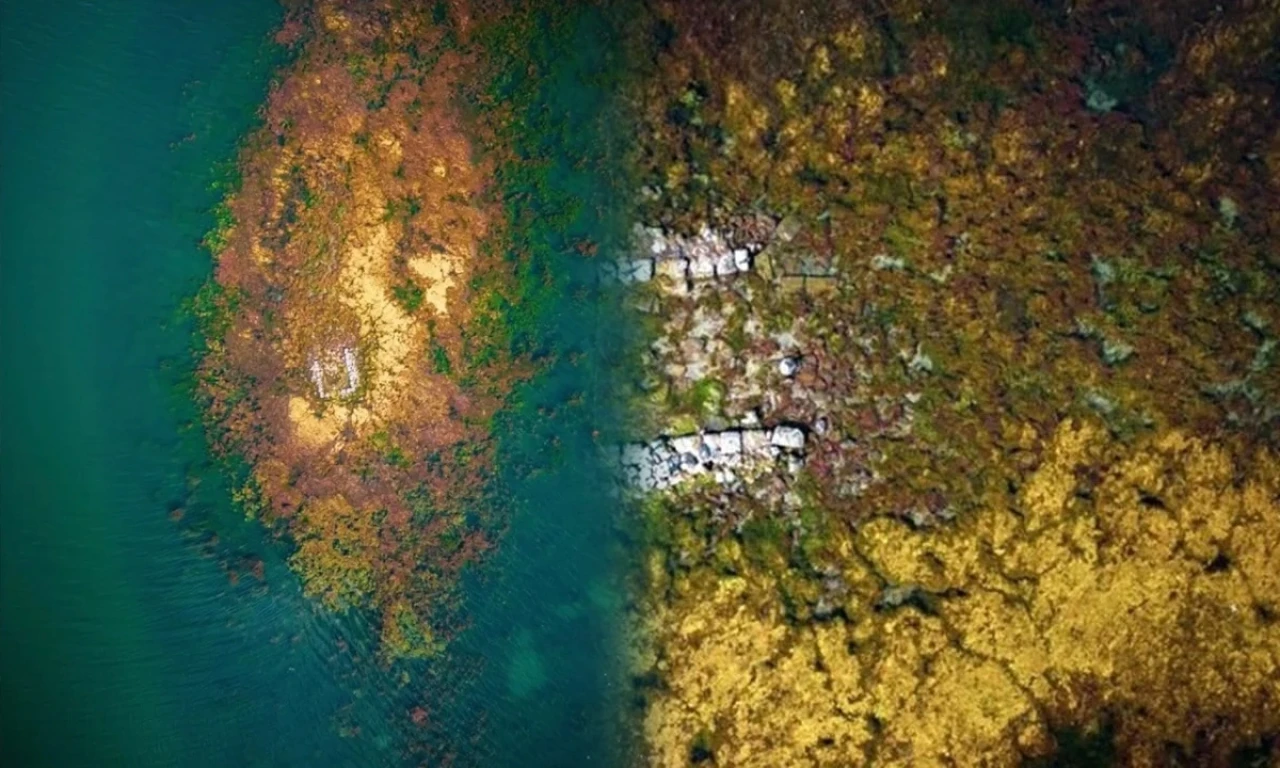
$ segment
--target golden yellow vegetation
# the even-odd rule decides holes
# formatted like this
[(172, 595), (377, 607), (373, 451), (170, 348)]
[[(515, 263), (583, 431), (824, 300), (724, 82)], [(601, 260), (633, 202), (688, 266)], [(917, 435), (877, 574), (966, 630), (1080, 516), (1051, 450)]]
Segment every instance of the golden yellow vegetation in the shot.
[[(1093, 424), (1067, 422), (1056, 430), (1043, 461), (1007, 505), (983, 510), (953, 529), (924, 533), (887, 518), (871, 521), (840, 543), (848, 556), (842, 576), (852, 587), (844, 618), (792, 626), (777, 598), (777, 577), (739, 561), (740, 576), (718, 577), (703, 570), (671, 576), (655, 558), (647, 619), (635, 659), (639, 674), (657, 674), (665, 683), (652, 692), (645, 726), (654, 766), (686, 766), (695, 747), (709, 748), (719, 766), (847, 765), (1012, 765), (1053, 751), (1055, 731), (1114, 729), (1116, 749), (1126, 765), (1163, 765), (1176, 749), (1222, 764), (1232, 750), (1280, 727), (1280, 605), (1280, 460), (1266, 452), (1248, 457), (1173, 430), (1129, 449)], [(925, 606), (876, 607), (887, 586), (906, 585), (934, 598)]]

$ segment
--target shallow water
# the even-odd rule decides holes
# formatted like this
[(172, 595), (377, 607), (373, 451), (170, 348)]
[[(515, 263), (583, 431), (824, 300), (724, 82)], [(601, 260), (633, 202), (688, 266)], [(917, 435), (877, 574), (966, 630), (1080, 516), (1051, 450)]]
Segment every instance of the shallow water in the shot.
[(446, 731), (461, 734), (482, 723), (474, 743), (458, 755), (465, 766), (601, 766), (625, 764), (629, 751), (626, 698), (631, 685), (622, 663), (625, 570), (632, 555), (617, 501), (608, 495), (599, 446), (616, 439), (619, 403), (613, 377), (618, 376), (630, 326), (617, 298), (600, 293), (596, 263), (578, 256), (572, 245), (587, 240), (607, 251), (620, 247), (626, 232), (619, 214), (623, 194), (614, 126), (613, 78), (621, 77), (615, 51), (617, 11), (588, 7), (567, 11), (544, 11), (512, 72), (536, 71), (526, 112), (511, 141), (526, 165), (503, 172), (510, 221), (527, 223), (514, 229), (515, 247), (532, 263), (544, 267), (552, 285), (529, 331), (530, 351), (544, 363), (541, 375), (519, 388), (498, 421), (500, 487), (514, 508), (510, 526), (495, 555), (466, 581), (465, 607), (472, 625), (451, 649), (437, 709)]
[[(237, 519), (206, 460), (200, 433), (181, 427), (195, 415), (173, 387), (180, 380), (188, 343), (187, 329), (175, 321), (180, 300), (195, 289), (209, 268), (197, 245), (217, 193), (207, 188), (213, 165), (231, 156), (236, 139), (250, 126), (276, 60), (266, 42), (280, 10), (268, 0), (218, 2), (108, 0), (3, 5), (3, 240), (3, 343), (0, 580), (0, 657), (4, 764), (13, 766), (144, 765), (370, 765), (397, 748), (395, 735), (377, 733), (400, 703), (359, 692), (384, 687), (377, 665), (357, 664), (363, 633), (358, 621), (340, 623), (304, 602), (276, 547), (256, 525)], [(232, 585), (221, 560), (254, 553), (266, 559), (266, 585), (249, 576)], [(341, 738), (343, 726), (361, 725), (363, 738)], [(345, 635), (352, 653), (338, 651)]]

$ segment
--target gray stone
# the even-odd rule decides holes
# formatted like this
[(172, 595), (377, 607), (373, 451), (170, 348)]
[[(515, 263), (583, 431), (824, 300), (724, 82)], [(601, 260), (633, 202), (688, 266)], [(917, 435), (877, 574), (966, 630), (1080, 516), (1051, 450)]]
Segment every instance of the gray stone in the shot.
[(892, 257), (885, 253), (880, 253), (873, 256), (870, 263), (873, 269), (884, 271), (900, 271), (906, 268), (906, 261), (899, 257)]
[(743, 452), (747, 454), (756, 455), (767, 453), (770, 443), (770, 431), (762, 429), (752, 429), (742, 431)]
[(780, 448), (792, 450), (800, 450), (804, 448), (805, 444), (805, 435), (803, 431), (797, 427), (787, 426), (779, 426), (774, 429), (770, 438), (770, 445)]
[(784, 218), (778, 225), (774, 233), (775, 238), (783, 242), (789, 242), (795, 238), (804, 227), (799, 217), (792, 215)]
[(698, 280), (703, 280), (715, 277), (716, 273), (716, 261), (714, 256), (710, 253), (692, 254), (689, 263), (689, 275), (691, 279)]

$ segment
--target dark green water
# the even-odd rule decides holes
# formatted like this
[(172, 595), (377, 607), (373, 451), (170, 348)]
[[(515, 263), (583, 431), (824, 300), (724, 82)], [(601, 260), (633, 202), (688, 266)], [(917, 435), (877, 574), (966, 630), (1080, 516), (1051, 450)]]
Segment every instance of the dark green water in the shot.
[[(207, 187), (212, 165), (230, 156), (237, 138), (251, 125), (274, 63), (266, 42), (280, 11), (271, 0), (105, 0), (4, 3), (0, 101), (3, 111), (0, 241), (2, 306), (0, 453), (0, 748), (5, 766), (384, 765), (401, 745), (389, 724), (404, 711), (376, 666), (356, 662), (368, 646), (359, 621), (340, 625), (302, 600), (279, 552), (255, 526), (237, 520), (204, 457), (200, 435), (180, 428), (193, 415), (173, 389), (188, 342), (187, 330), (173, 321), (180, 302), (206, 275), (209, 261), (196, 247), (215, 196)], [(255, 552), (266, 559), (267, 586), (248, 578), (231, 585), (219, 559)], [(361, 738), (341, 738), (342, 727), (360, 726)], [(178, 505), (187, 511), (181, 524), (168, 519)], [(340, 636), (352, 651), (338, 651)]]
[[(190, 403), (175, 388), (185, 372), (190, 330), (177, 319), (181, 300), (195, 291), (210, 267), (196, 244), (209, 223), (211, 167), (231, 156), (237, 138), (250, 128), (280, 53), (265, 43), (280, 11), (272, 0), (117, 0), (30, 2), (3, 3), (0, 85), (0, 306), (0, 762), (7, 766), (369, 766), (403, 764), (406, 756), (454, 752), (460, 764), (530, 766), (609, 765), (619, 760), (618, 554), (609, 503), (593, 474), (591, 433), (608, 408), (600, 355), (570, 356), (600, 346), (601, 314), (578, 294), (592, 277), (559, 259), (573, 238), (609, 229), (598, 175), (572, 166), (590, 148), (555, 144), (589, 139), (566, 128), (599, 115), (605, 90), (580, 86), (603, 66), (599, 20), (585, 17), (540, 56), (568, 61), (537, 95), (568, 120), (532, 134), (530, 153), (569, 153), (548, 165), (560, 227), (527, 233), (545, 268), (560, 275), (541, 313), (534, 347), (558, 362), (505, 419), (504, 476), (517, 507), (509, 537), (491, 564), (469, 575), (466, 602), (474, 623), (444, 659), (400, 673), (374, 663), (371, 628), (359, 617), (333, 618), (305, 600), (283, 561), (288, 551), (233, 511), (217, 470), (210, 466)], [(409, 726), (405, 712), (419, 701), (431, 705), (431, 725)], [(254, 557), (265, 562), (265, 580), (228, 577)]]

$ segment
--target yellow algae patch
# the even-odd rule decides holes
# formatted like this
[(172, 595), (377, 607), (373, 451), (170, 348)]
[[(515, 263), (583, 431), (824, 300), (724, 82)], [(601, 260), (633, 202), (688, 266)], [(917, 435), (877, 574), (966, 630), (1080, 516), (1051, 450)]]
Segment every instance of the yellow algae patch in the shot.
[(326, 3), (319, 6), (319, 16), (325, 28), (331, 31), (338, 32), (344, 32), (349, 30), (351, 25), (350, 19), (339, 9), (330, 4)]
[(298, 522), (296, 534), (298, 545), (290, 560), (302, 576), (305, 593), (322, 600), (331, 607), (339, 609), (367, 604), (373, 592), (374, 574), (368, 555), (378, 547), (378, 532), (371, 513), (353, 506), (342, 494), (313, 500), (303, 508)]
[(376, 225), (364, 243), (352, 248), (343, 266), (342, 281), (344, 287), (343, 302), (359, 316), (361, 338), (373, 346), (372, 362), (370, 374), (370, 401), (375, 412), (382, 412), (393, 395), (395, 382), (405, 371), (414, 342), (414, 334), (418, 329), (413, 320), (395, 301), (391, 292), (390, 259), (393, 252), (393, 244), (386, 225)]
[[(849, 706), (836, 691), (828, 689), (829, 677), (818, 670), (818, 643), (806, 633), (793, 633), (782, 620), (769, 594), (741, 578), (727, 579), (707, 593), (680, 602), (672, 611), (653, 614), (649, 632), (669, 633), (653, 658), (666, 686), (647, 710), (644, 726), (650, 745), (649, 766), (688, 766), (692, 749), (699, 747), (715, 752), (718, 764), (748, 767), (788, 765), (827, 738), (840, 755), (856, 754), (872, 736), (866, 723), (847, 719), (842, 711)], [(848, 666), (854, 662), (844, 651), (833, 655), (833, 663)], [(845, 677), (857, 681), (856, 670)]]
[[(356, 214), (362, 223), (355, 231), (355, 240), (342, 264), (340, 283), (343, 289), (342, 301), (359, 319), (361, 340), (370, 350), (367, 376), (369, 384), (365, 401), (371, 424), (392, 419), (400, 410), (414, 378), (414, 362), (422, 359), (426, 330), (424, 324), (414, 318), (395, 300), (392, 288), (394, 283), (393, 264), (396, 248), (390, 227), (381, 217), (385, 200), (372, 185), (352, 183), (357, 199)], [(428, 418), (443, 416), (445, 404), (438, 396), (433, 401), (419, 397), (414, 404), (418, 416)]]
[(786, 623), (765, 582), (734, 577), (708, 594), (691, 595), (668, 614), (659, 614), (650, 631), (662, 632), (663, 622), (671, 626), (656, 658), (667, 687), (651, 702), (644, 724), (651, 766), (687, 767), (693, 748), (714, 751), (717, 764), (744, 767), (882, 765), (917, 766), (952, 765), (954, 757), (983, 753), (1016, 756), (1015, 737), (1034, 721), (1029, 703), (998, 664), (948, 646), (949, 638), (941, 620), (907, 614), (893, 617), (882, 630), (893, 638), (862, 646), (853, 627), (837, 622), (793, 628)]
[[(685, 766), (694, 752), (714, 754), (716, 764), (739, 766), (864, 765), (891, 766), (975, 765), (1012, 766), (1053, 751), (1055, 729), (1092, 730), (1111, 717), (1121, 764), (1159, 765), (1173, 746), (1224, 765), (1232, 749), (1280, 729), (1280, 630), (1275, 599), (1280, 583), (1280, 461), (1266, 451), (1244, 456), (1173, 430), (1127, 448), (1096, 427), (1067, 422), (1055, 432), (1040, 466), (1028, 474), (1009, 507), (988, 508), (946, 530), (920, 532), (892, 519), (865, 523), (850, 541), (841, 570), (853, 596), (842, 617), (823, 623), (788, 623), (778, 593), (788, 574), (766, 574), (742, 560), (728, 578), (703, 569), (668, 574), (655, 559), (634, 664), (642, 679), (653, 675), (663, 683), (650, 688), (644, 726), (651, 766)], [(914, 584), (936, 597), (929, 606), (876, 607), (876, 594), (891, 584)]]
[(439, 314), (444, 315), (448, 307), (448, 292), (455, 284), (454, 276), (459, 272), (458, 258), (447, 253), (434, 253), (429, 255), (416, 257), (409, 261), (409, 266), (412, 271), (427, 281), (424, 299)]
[(378, 142), (388, 159), (393, 162), (400, 162), (403, 156), (403, 146), (401, 141), (393, 134), (389, 132), (385, 132), (380, 135)]

